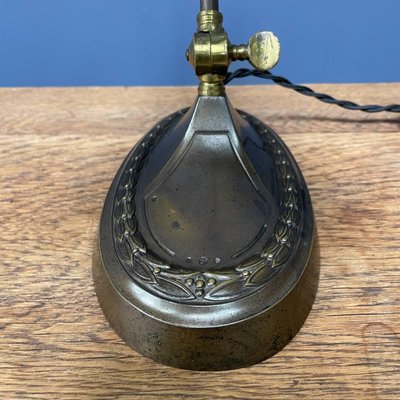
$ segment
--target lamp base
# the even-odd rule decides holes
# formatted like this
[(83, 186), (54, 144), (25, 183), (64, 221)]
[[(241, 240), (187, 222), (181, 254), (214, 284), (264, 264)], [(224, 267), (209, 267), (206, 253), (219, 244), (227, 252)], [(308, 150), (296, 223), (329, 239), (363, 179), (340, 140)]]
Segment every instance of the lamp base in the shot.
[(310, 312), (318, 286), (319, 269), (318, 248), (314, 243), (314, 224), (311, 200), (303, 177), (292, 155), (282, 141), (269, 127), (247, 113), (235, 111), (226, 96), (200, 96), (191, 109), (180, 111), (164, 119), (139, 142), (128, 156), (115, 177), (105, 201), (93, 263), (96, 291), (103, 311), (112, 326), (128, 344), (142, 354), (159, 362), (179, 368), (199, 370), (226, 370), (248, 366), (268, 358), (284, 347), (297, 333)]

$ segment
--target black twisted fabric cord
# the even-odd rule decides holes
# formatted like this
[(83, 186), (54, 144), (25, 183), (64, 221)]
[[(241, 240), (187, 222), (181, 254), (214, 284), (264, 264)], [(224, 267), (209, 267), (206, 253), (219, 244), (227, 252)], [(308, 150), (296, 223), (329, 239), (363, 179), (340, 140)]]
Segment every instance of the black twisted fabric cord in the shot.
[(400, 104), (386, 105), (387, 106), (377, 105), (359, 105), (353, 102), (345, 100), (338, 100), (329, 95), (316, 92), (308, 87), (294, 84), (284, 77), (274, 75), (267, 71), (255, 70), (257, 69), (251, 70), (243, 68), (229, 74), (225, 80), (225, 85), (237, 78), (243, 78), (253, 76), (265, 79), (270, 80), (283, 87), (291, 89), (301, 94), (312, 97), (329, 104), (334, 104), (338, 106), (349, 110), (362, 111), (368, 113), (389, 112), (396, 113), (400, 113)]

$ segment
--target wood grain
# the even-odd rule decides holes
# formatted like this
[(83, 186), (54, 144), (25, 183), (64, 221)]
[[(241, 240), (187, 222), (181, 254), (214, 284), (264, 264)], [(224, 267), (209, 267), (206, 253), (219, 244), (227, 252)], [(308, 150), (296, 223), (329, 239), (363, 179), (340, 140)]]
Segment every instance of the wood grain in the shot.
[[(318, 227), (321, 252), (321, 281), (315, 305), (303, 329), (283, 351), (260, 365), (232, 372), (211, 373), (183, 371), (159, 365), (137, 354), (122, 342), (108, 325), (97, 303), (91, 275), (91, 259), (96, 228), (104, 197), (116, 170), (131, 147), (163, 116), (193, 103), (195, 88), (104, 88), (0, 89), (0, 205), (1, 225), (0, 250), (0, 399), (298, 399), (400, 399), (400, 121), (399, 116), (386, 114), (366, 115), (323, 104), (275, 86), (229, 88), (230, 99), (237, 107), (252, 113), (273, 127), (288, 144), (301, 166), (312, 194)], [(400, 84), (372, 85), (316, 85), (316, 89), (365, 103), (399, 103)]]

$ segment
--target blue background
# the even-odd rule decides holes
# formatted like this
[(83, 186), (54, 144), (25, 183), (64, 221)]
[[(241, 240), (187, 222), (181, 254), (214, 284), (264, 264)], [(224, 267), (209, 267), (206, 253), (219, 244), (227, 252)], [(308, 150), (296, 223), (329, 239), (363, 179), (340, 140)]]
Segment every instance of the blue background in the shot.
[[(194, 74), (183, 55), (195, 29), (195, 19), (199, 5), (197, 0), (70, 0), (0, 0), (0, 86), (129, 85), (185, 85), (197, 83)], [(400, 0), (337, 0), (333, 1), (311, 0), (219, 0), (225, 17), (225, 26), (233, 43), (244, 43), (257, 30), (272, 30), (280, 37), (282, 48), (281, 62), (274, 72), (285, 75), (298, 82), (391, 82), (400, 80)], [(235, 68), (245, 64), (236, 63)], [(245, 82), (257, 83), (254, 79)]]

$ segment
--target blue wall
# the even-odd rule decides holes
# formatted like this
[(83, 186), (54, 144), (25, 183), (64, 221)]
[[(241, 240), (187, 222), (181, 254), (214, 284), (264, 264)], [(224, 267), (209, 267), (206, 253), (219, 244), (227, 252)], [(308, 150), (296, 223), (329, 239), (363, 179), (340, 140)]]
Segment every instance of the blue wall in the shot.
[[(195, 28), (195, 18), (199, 4), (199, 0), (144, 0), (140, 1), (132, 0), (0, 0), (0, 86), (77, 85), (188, 85), (196, 82), (193, 72), (183, 56)], [(225, 19), (225, 25), (233, 43), (245, 42), (255, 31), (263, 29), (272, 30), (280, 37), (282, 48), (281, 61), (275, 72), (300, 82), (381, 82), (400, 81), (400, 0), (338, 0), (332, 1), (310, 0), (220, 0)]]

